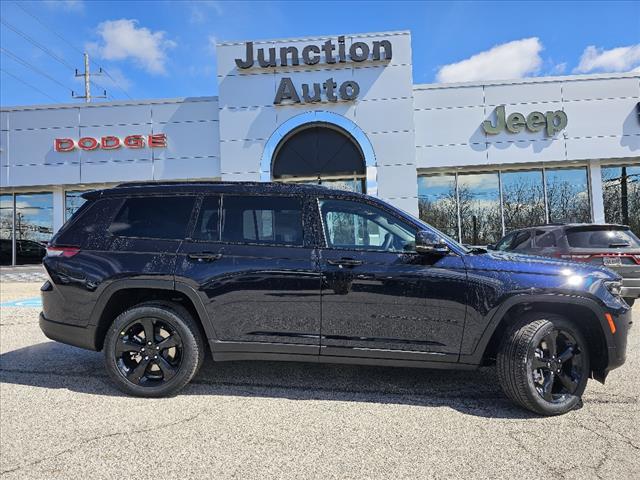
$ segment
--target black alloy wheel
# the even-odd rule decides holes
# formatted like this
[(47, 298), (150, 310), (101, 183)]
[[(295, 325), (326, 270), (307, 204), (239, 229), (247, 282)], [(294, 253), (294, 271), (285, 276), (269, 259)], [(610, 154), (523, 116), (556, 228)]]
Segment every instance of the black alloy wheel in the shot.
[(203, 362), (205, 352), (204, 341), (198, 325), (187, 309), (176, 303), (155, 301), (137, 305), (125, 311), (116, 318), (107, 332), (103, 348), (106, 368), (110, 376), (119, 388), (127, 394), (145, 397), (160, 397), (173, 395), (185, 386), (194, 376)]
[(535, 350), (532, 362), (532, 377), (535, 387), (539, 394), (545, 401), (553, 403), (560, 403), (566, 400), (567, 395), (574, 395), (584, 376), (589, 374), (585, 370), (584, 356), (577, 341), (571, 332), (553, 327), (541, 340)]
[(174, 377), (180, 368), (183, 354), (182, 339), (173, 326), (162, 320), (150, 317), (144, 317), (133, 321), (121, 331), (115, 345), (115, 355), (119, 371), (128, 381), (144, 387), (157, 386), (161, 383), (169, 381)]
[(578, 325), (559, 315), (536, 312), (529, 312), (522, 317), (518, 323), (514, 324), (502, 340), (498, 351), (496, 364), (499, 381), (506, 395), (518, 405), (541, 415), (556, 415), (563, 414), (579, 406), (590, 374), (590, 360), (587, 342)]

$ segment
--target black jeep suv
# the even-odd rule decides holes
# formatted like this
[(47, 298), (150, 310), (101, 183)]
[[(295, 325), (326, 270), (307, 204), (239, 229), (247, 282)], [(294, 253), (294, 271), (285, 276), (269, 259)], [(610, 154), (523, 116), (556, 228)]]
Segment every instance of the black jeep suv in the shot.
[(209, 183), (125, 184), (115, 188), (84, 194), (87, 201), (52, 239), (43, 263), (50, 279), (42, 286), (43, 308), (39, 325), (49, 338), (92, 350), (103, 350), (108, 373), (123, 391), (135, 395), (154, 397), (175, 394), (197, 373), (208, 347), (215, 361), (256, 359), (469, 369), (494, 362), (505, 393), (521, 406), (544, 415), (562, 414), (578, 405), (589, 376), (603, 382), (610, 371), (624, 363), (631, 309), (620, 297), (620, 277), (604, 267), (466, 248), (423, 222), (373, 197), (318, 187), (269, 183)]

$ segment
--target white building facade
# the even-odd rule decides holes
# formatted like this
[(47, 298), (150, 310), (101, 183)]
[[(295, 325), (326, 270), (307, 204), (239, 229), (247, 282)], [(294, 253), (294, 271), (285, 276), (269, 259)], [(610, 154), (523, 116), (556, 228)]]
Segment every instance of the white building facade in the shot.
[(0, 162), (2, 263), (27, 263), (33, 243), (45, 243), (81, 202), (80, 192), (129, 181), (197, 180), (311, 182), (373, 194), (424, 219), (466, 243), (489, 244), (515, 228), (550, 222), (623, 222), (640, 231), (640, 73), (555, 77), (476, 83), (413, 85), (411, 32), (393, 32), (218, 44), (218, 97), (2, 108), (0, 123)]

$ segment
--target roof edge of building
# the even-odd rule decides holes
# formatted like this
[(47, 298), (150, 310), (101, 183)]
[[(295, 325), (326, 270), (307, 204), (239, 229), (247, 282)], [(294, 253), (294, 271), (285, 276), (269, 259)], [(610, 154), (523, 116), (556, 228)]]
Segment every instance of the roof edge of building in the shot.
[(150, 105), (177, 103), (213, 101), (218, 101), (218, 96), (194, 96), (192, 97), (181, 97), (153, 99), (136, 99), (118, 100), (106, 102), (78, 103), (42, 104), (30, 105), (4, 106), (0, 107), (0, 111), (5, 112), (17, 111), (34, 110), (60, 109), (69, 108), (95, 108), (115, 106), (140, 105)]

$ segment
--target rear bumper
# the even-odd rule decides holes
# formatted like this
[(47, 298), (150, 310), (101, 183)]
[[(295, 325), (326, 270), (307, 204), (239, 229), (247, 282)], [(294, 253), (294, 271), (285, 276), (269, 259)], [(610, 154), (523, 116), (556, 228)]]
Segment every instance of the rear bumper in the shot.
[(95, 343), (95, 327), (90, 325), (85, 327), (61, 323), (46, 319), (43, 313), (40, 313), (39, 321), (39, 325), (42, 331), (49, 339), (78, 347), (91, 350), (97, 350)]

